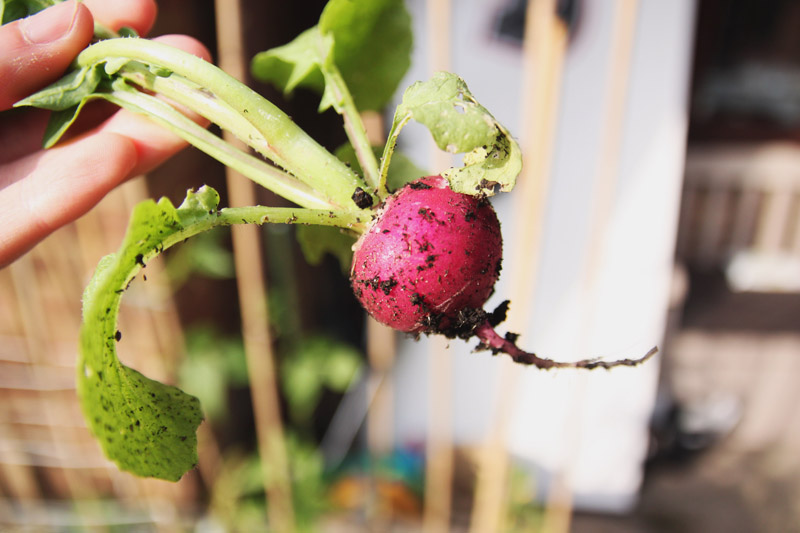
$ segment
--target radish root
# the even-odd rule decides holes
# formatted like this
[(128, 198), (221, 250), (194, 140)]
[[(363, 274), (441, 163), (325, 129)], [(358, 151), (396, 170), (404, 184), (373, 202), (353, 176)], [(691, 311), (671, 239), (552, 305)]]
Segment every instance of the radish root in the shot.
[(517, 334), (508, 333), (504, 336), (499, 335), (487, 319), (475, 329), (474, 334), (480, 341), (477, 350), (491, 350), (493, 354), (504, 353), (510, 356), (514, 362), (527, 365), (532, 365), (540, 369), (548, 370), (555, 368), (580, 368), (589, 370), (599, 368), (609, 369), (624, 366), (633, 367), (642, 364), (654, 356), (658, 351), (658, 347), (652, 347), (643, 357), (632, 359), (628, 358), (611, 361), (606, 361), (599, 358), (586, 359), (573, 362), (562, 362), (540, 357), (533, 353), (522, 350), (516, 344)]

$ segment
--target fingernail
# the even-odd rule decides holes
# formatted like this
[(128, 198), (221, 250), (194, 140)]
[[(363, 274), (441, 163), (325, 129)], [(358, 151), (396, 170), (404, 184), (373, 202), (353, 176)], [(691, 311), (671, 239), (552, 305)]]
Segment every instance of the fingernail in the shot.
[(32, 44), (44, 44), (57, 41), (67, 35), (73, 26), (77, 14), (78, 6), (76, 2), (68, 1), (51, 7), (21, 21), (20, 28), (25, 38)]

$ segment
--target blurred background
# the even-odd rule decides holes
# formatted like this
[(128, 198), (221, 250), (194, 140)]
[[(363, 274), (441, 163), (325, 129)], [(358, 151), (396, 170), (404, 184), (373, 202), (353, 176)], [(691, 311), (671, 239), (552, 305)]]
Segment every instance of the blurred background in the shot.
[[(0, 274), (0, 529), (12, 531), (287, 531), (800, 532), (800, 321), (800, 4), (789, 0), (490, 0), (407, 0), (415, 30), (413, 61), (405, 85), (444, 69), (462, 75), (478, 99), (520, 140), (526, 164), (515, 193), (494, 200), (503, 223), (505, 268), (490, 305), (512, 299), (507, 329), (521, 333), (520, 346), (555, 359), (638, 357), (657, 344), (660, 355), (642, 367), (590, 372), (541, 372), (472, 350), (472, 344), (400, 337), (364, 318), (337, 257), (323, 256), (313, 266), (304, 259), (292, 228), (278, 226), (259, 229), (255, 247), (238, 246), (227, 229), (195, 238), (151, 263), (123, 298), (118, 349), (123, 362), (153, 378), (177, 384), (201, 399), (206, 417), (199, 434), (200, 464), (177, 483), (137, 479), (106, 460), (83, 423), (73, 382), (82, 291), (100, 257), (118, 249), (131, 207), (144, 198), (166, 196), (179, 203), (187, 189), (208, 183), (221, 192), (223, 206), (239, 201), (241, 181), (199, 151), (187, 149), (155, 172), (118, 188), (85, 218), (61, 230)], [(161, 0), (154, 35), (185, 32), (203, 41), (226, 70), (237, 72), (257, 52), (285, 43), (315, 23), (325, 2), (193, 1)], [(300, 92), (290, 99), (248, 78), (247, 82), (282, 108), (301, 126), (332, 150), (346, 141), (337, 114), (317, 114), (318, 95)], [(433, 150), (427, 132), (408, 127), (400, 146), (421, 168), (439, 169), (453, 162)], [(384, 116), (365, 117), (376, 142), (386, 133)], [(268, 343), (254, 342), (253, 315), (270, 332)], [(258, 190), (255, 202), (280, 206), (282, 200)], [(277, 434), (277, 450), (264, 444)]]

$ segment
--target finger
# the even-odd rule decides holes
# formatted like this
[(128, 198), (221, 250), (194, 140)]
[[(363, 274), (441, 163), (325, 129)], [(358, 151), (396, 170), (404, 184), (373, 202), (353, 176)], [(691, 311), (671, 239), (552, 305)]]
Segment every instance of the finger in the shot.
[[(104, 197), (110, 190), (130, 177), (149, 170), (187, 144), (182, 140), (144, 117), (121, 110), (96, 129), (68, 142), (47, 150), (34, 153), (0, 167), (0, 205), (5, 206), (0, 212), (0, 267), (14, 260), (57, 228), (81, 216)], [(180, 36), (169, 36), (158, 39), (207, 59), (210, 55), (203, 45), (191, 38)]]
[(157, 8), (154, 0), (84, 0), (84, 3), (89, 9), (97, 21), (116, 31), (123, 27), (131, 27), (140, 35), (145, 35), (150, 29), (156, 20)]
[(37, 153), (0, 168), (0, 176), (16, 180), (4, 187), (0, 182), (0, 204), (3, 208), (0, 212), (0, 268), (16, 259), (56, 229), (74, 220), (85, 213), (128, 176), (137, 159), (136, 148), (128, 138), (111, 133), (101, 133)]
[(185, 35), (173, 34), (156, 37), (152, 40), (181, 49), (184, 51), (201, 58), (208, 62), (211, 61), (211, 54), (205, 46), (196, 39)]
[(12, 104), (60, 77), (75, 56), (89, 43), (93, 33), (93, 20), (89, 9), (73, 0), (56, 5), (25, 19), (19, 20), (0, 27), (0, 81), (0, 110), (9, 109)]
[[(135, 146), (137, 153), (137, 161), (131, 172), (132, 176), (150, 171), (176, 152), (185, 147), (187, 143), (178, 136), (143, 116), (124, 110), (120, 110), (99, 127), (97, 131), (114, 133), (127, 137)], [(155, 40), (177, 47), (209, 61), (210, 54), (206, 48), (198, 41), (190, 37), (179, 35), (167, 35)], [(196, 116), (190, 116), (196, 121), (206, 126), (207, 122)]]

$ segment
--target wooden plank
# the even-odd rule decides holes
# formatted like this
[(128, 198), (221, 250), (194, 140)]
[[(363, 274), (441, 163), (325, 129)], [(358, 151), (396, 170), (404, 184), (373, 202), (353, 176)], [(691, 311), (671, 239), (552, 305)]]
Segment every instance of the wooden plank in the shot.
[(784, 188), (774, 188), (765, 193), (765, 197), (759, 217), (754, 246), (760, 252), (772, 253), (781, 251), (787, 231), (792, 199), (790, 191)]
[[(443, 338), (431, 337), (429, 343), (428, 425), (426, 443), (425, 492), (422, 529), (426, 533), (437, 533), (451, 530), (452, 480), (454, 464), (452, 404), (453, 400), (452, 355)], [(451, 0), (428, 0), (426, 4), (427, 20), (426, 31), (429, 44), (428, 69), (431, 75), (437, 71), (451, 71), (452, 11), (453, 6)], [(440, 150), (431, 142), (432, 168), (446, 168), (452, 165), (452, 156)]]
[(757, 189), (750, 187), (745, 187), (739, 191), (737, 200), (735, 204), (733, 218), (733, 225), (731, 233), (730, 249), (732, 253), (749, 248), (752, 245), (761, 201), (761, 193)]
[(706, 191), (705, 200), (699, 214), (699, 226), (696, 230), (698, 237), (696, 257), (700, 264), (707, 266), (721, 263), (725, 254), (722, 248), (722, 243), (724, 239), (726, 214), (730, 192), (728, 188), (716, 186)]

